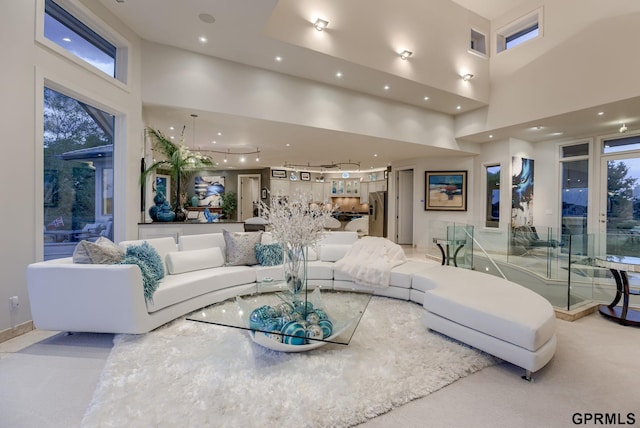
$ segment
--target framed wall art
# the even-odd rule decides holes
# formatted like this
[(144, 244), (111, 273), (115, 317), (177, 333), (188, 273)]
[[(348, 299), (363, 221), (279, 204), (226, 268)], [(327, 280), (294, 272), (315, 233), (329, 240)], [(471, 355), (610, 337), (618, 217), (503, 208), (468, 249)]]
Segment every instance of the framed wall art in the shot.
[(425, 210), (456, 211), (467, 211), (467, 171), (425, 171)]
[(271, 176), (275, 178), (287, 178), (287, 174), (286, 170), (272, 169), (271, 172)]
[(310, 173), (311, 172), (300, 172), (300, 180), (303, 181), (309, 181), (311, 180)]
[(155, 189), (156, 193), (163, 193), (167, 201), (171, 204), (171, 177), (168, 175), (160, 174), (156, 174), (155, 179)]

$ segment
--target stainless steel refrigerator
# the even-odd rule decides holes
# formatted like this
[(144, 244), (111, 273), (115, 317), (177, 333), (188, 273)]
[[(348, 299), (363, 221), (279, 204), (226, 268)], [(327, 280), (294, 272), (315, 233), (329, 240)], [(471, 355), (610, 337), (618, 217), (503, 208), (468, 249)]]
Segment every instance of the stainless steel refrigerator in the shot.
[(387, 191), (377, 191), (369, 193), (368, 203), (369, 201), (369, 226), (368, 235), (371, 236), (387, 237)]

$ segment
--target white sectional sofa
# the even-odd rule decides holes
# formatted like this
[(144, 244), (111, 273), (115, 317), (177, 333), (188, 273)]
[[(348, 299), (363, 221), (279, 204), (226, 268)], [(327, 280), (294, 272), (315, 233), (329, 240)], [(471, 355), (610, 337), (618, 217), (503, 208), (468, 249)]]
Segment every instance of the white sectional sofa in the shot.
[[(122, 248), (146, 241), (157, 251), (164, 263), (166, 272), (181, 272), (165, 275), (149, 302), (144, 297), (141, 272), (137, 265), (73, 264), (71, 257), (32, 264), (27, 269), (28, 288), (34, 324), (37, 328), (49, 330), (139, 334), (148, 332), (172, 320), (206, 306), (234, 296), (250, 293), (268, 277), (276, 281), (283, 279), (283, 266), (224, 266), (198, 268), (197, 258), (207, 260), (212, 249), (220, 248), (219, 254), (225, 254), (225, 241), (222, 233), (181, 236), (177, 244), (173, 238), (159, 238), (119, 243)], [(556, 343), (554, 310), (545, 299), (514, 283), (489, 275), (448, 266), (429, 260), (409, 260), (391, 270), (390, 287), (374, 288), (355, 284), (347, 274), (334, 269), (334, 263), (346, 254), (358, 237), (357, 232), (327, 232), (315, 249), (309, 251), (308, 286), (340, 290), (367, 289), (378, 295), (415, 302), (426, 308), (424, 322), (427, 327), (497, 356), (527, 370), (527, 376), (543, 367), (554, 355)], [(262, 243), (271, 243), (271, 235), (263, 232)]]

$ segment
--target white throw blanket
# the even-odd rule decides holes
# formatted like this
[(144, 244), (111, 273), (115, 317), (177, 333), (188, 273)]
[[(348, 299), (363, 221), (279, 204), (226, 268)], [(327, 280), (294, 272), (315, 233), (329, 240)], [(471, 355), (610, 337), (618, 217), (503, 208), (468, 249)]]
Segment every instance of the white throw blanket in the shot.
[(355, 283), (365, 285), (376, 287), (389, 287), (391, 269), (405, 262), (406, 258), (404, 252), (400, 246), (384, 238), (378, 237), (363, 237), (356, 242), (344, 257), (336, 262), (335, 268), (350, 275)]

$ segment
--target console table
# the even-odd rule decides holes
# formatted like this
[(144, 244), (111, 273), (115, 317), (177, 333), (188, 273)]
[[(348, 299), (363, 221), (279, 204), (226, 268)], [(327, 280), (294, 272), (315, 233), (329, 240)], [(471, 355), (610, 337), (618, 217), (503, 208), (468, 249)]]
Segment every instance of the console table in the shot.
[[(617, 256), (606, 256), (604, 257), (596, 257), (595, 262), (600, 267), (608, 268), (611, 272), (616, 282), (616, 294), (612, 302), (608, 305), (600, 305), (599, 312), (604, 316), (618, 322), (622, 325), (640, 327), (640, 310), (629, 307), (629, 295), (640, 295), (640, 289), (630, 289), (627, 272), (640, 272), (640, 258), (635, 257)], [(621, 299), (623, 300), (622, 306), (617, 306)]]
[[(450, 261), (453, 260), (453, 264), (457, 267), (457, 254), (464, 246), (467, 240), (463, 239), (453, 239), (437, 238), (433, 238), (433, 242), (437, 245), (441, 252), (442, 256), (442, 265), (450, 265)], [(450, 254), (450, 246), (457, 246), (452, 257)], [(443, 244), (446, 248), (446, 252), (443, 246)]]

